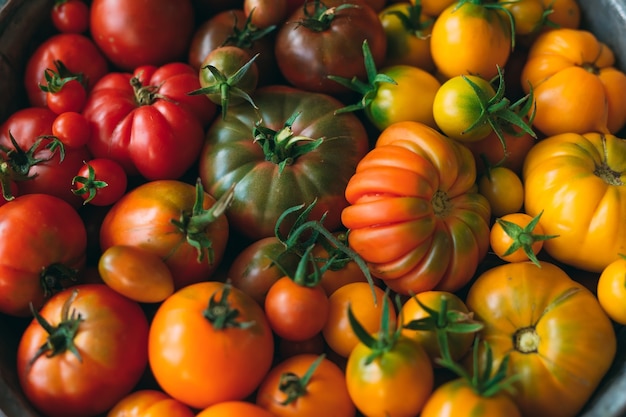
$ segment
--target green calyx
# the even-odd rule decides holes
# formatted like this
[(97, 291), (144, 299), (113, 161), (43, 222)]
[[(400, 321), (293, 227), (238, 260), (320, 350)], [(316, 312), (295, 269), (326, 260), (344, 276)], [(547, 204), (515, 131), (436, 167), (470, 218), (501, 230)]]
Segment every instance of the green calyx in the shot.
[(502, 3), (498, 2), (492, 2), (484, 0), (458, 0), (454, 9), (453, 8), (453, 13), (465, 5), (468, 4), (478, 7), (480, 9), (487, 11), (494, 11), (500, 13), (500, 12), (504, 13), (507, 17), (509, 22), (510, 28), (511, 50), (515, 49), (516, 32), (515, 31), (515, 20), (513, 15)]
[(88, 194), (87, 198), (84, 199), (83, 205), (85, 205), (91, 201), (97, 195), (97, 191), (108, 186), (107, 182), (101, 180), (97, 180), (95, 176), (95, 171), (89, 163), (85, 163), (88, 169), (88, 173), (87, 177), (79, 176), (75, 176), (72, 180), (72, 184), (73, 186), (79, 183), (83, 185), (81, 188), (76, 189), (72, 189), (72, 191), (75, 195), (82, 196)]
[(248, 15), (242, 29), (239, 28), (237, 16), (233, 13), (234, 19), (234, 25), (232, 31), (220, 46), (235, 46), (247, 50), (252, 48), (256, 41), (260, 40), (274, 30), (275, 30), (276, 25), (272, 25), (265, 28), (261, 29), (252, 24), (252, 17), (255, 10), (254, 8)]
[(367, 82), (363, 82), (356, 77), (349, 79), (342, 77), (328, 74), (327, 78), (336, 82), (347, 88), (357, 92), (362, 95), (361, 100), (357, 103), (343, 107), (335, 111), (336, 114), (351, 112), (368, 108), (377, 95), (378, 91), (379, 85), (384, 83), (397, 84), (395, 80), (387, 75), (378, 72), (370, 49), (367, 40), (364, 40), (362, 47), (367, 78)]
[(33, 315), (38, 324), (41, 325), (48, 335), (47, 339), (39, 348), (29, 362), (29, 367), (38, 359), (44, 355), (50, 358), (68, 351), (72, 352), (82, 362), (82, 358), (74, 343), (74, 340), (78, 332), (81, 323), (83, 319), (79, 313), (77, 315), (76, 310), (70, 310), (71, 305), (78, 295), (78, 290), (74, 289), (63, 305), (61, 313), (61, 320), (59, 324), (54, 326), (44, 319), (35, 309), (31, 303), (30, 308)]
[(543, 212), (543, 210), (533, 218), (524, 228), (515, 223), (499, 218), (495, 220), (502, 228), (507, 235), (511, 238), (513, 242), (503, 254), (502, 256), (505, 257), (513, 253), (521, 248), (529, 259), (541, 269), (541, 265), (534, 252), (532, 246), (536, 241), (543, 241), (558, 237), (558, 235), (546, 235), (532, 233), (538, 223)]
[(328, 30), (337, 13), (342, 10), (350, 8), (358, 8), (358, 5), (347, 3), (333, 7), (329, 7), (319, 0), (315, 0), (313, 3), (313, 7), (310, 11), (308, 6), (309, 2), (304, 2), (303, 8), (305, 17), (296, 23), (297, 24), (315, 32), (322, 32)]
[(214, 253), (211, 241), (207, 235), (206, 230), (209, 225), (222, 215), (223, 215), (234, 199), (234, 191), (235, 185), (231, 186), (209, 209), (204, 209), (204, 190), (200, 179), (198, 177), (195, 187), (196, 197), (191, 212), (185, 210), (181, 214), (180, 218), (171, 220), (172, 224), (177, 227), (180, 233), (184, 235), (187, 243), (196, 249), (197, 253), (197, 262), (202, 262), (207, 258), (210, 265), (214, 263)]
[(315, 371), (323, 360), (325, 359), (325, 355), (323, 354), (316, 358), (316, 359), (301, 377), (292, 372), (287, 372), (281, 375), (279, 381), (279, 390), (286, 395), (286, 399), (279, 404), (284, 406), (289, 405), (307, 393), (307, 387)]
[(71, 81), (75, 80), (85, 86), (85, 80), (82, 73), (76, 74), (68, 70), (60, 60), (54, 60), (55, 69), (47, 68), (44, 72), (45, 84), (39, 84), (39, 88), (43, 91), (49, 93), (58, 93), (62, 89), (64, 85)]
[(214, 329), (219, 330), (223, 330), (227, 328), (236, 328), (245, 329), (255, 325), (254, 321), (243, 321), (239, 320), (240, 316), (240, 311), (232, 307), (232, 306), (228, 299), (232, 287), (230, 283), (225, 283), (222, 289), (219, 299), (217, 298), (220, 291), (216, 291), (210, 298), (208, 306), (203, 312), (203, 316), (210, 322)]
[(259, 144), (262, 147), (266, 160), (279, 165), (279, 174), (284, 170), (285, 166), (293, 164), (298, 157), (312, 151), (321, 145), (324, 139), (323, 137), (315, 139), (294, 134), (292, 127), (293, 123), (300, 113), (296, 112), (288, 119), (280, 130), (276, 131), (262, 125), (261, 121), (257, 122), (253, 130), (254, 142)]

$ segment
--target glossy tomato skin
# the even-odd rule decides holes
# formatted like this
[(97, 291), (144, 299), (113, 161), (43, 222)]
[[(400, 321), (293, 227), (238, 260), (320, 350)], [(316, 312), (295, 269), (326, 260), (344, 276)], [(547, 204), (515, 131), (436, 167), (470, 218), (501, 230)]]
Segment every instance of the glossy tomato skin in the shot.
[(87, 31), (89, 24), (89, 6), (82, 0), (66, 0), (68, 1), (56, 2), (51, 11), (51, 19), (54, 26), (59, 32), (66, 33), (83, 33)]
[(543, 242), (545, 251), (556, 260), (587, 271), (599, 272), (607, 265), (618, 258), (618, 254), (626, 252), (626, 224), (623, 220), (626, 215), (626, 141), (614, 136), (595, 133), (583, 134), (566, 133), (543, 139), (534, 145), (526, 158), (522, 175), (525, 188), (525, 200), (524, 205), (526, 213), (534, 217), (543, 210), (541, 222), (546, 234), (560, 236)]
[(522, 209), (524, 198), (524, 191), (523, 184), (519, 175), (512, 170), (503, 166), (497, 166), (490, 169), (478, 178), (478, 189), (479, 193), (486, 197), (490, 204), (493, 217), (499, 217), (518, 212)]
[(75, 112), (64, 112), (56, 117), (52, 125), (52, 134), (58, 138), (63, 144), (65, 146), (69, 148), (80, 148), (86, 145), (91, 135), (91, 126), (85, 117), (81, 113)]
[(40, 89), (39, 84), (46, 85), (44, 73), (47, 68), (55, 69), (54, 61), (59, 60), (73, 74), (83, 74), (89, 91), (97, 81), (109, 71), (109, 63), (92, 39), (83, 34), (71, 33), (62, 33), (51, 36), (39, 45), (29, 58), (26, 65), (24, 76), (25, 86), (30, 106), (46, 106), (46, 93)]
[[(103, 77), (90, 94), (83, 113), (92, 124), (92, 134), (87, 146), (94, 157), (107, 157), (120, 163), (129, 175), (140, 175), (148, 180), (180, 178), (195, 161), (203, 141), (204, 127), (216, 112), (216, 106), (203, 95), (191, 96), (186, 93), (200, 88), (198, 74), (190, 66), (180, 63), (170, 63), (160, 67), (148, 66), (138, 67), (134, 73), (112, 72)], [(141, 100), (137, 101), (137, 94), (141, 94)], [(138, 85), (134, 88), (130, 81)]]
[(400, 122), (392, 125), (380, 133), (374, 148), (360, 161), (355, 174), (346, 186), (346, 197), (351, 204), (342, 211), (342, 222), (350, 231), (348, 239), (350, 246), (368, 262), (372, 275), (383, 280), (385, 284), (398, 293), (409, 294), (434, 289), (448, 291), (456, 291), (468, 283), (489, 248), (488, 236), (491, 211), (487, 200), (475, 191), (475, 171), (473, 157), (467, 148), (427, 126), (416, 122)]
[(172, 398), (160, 390), (152, 389), (141, 389), (132, 392), (123, 398), (112, 408), (107, 412), (106, 417), (159, 417), (163, 416), (174, 417), (194, 417), (195, 415), (189, 407), (179, 401)]
[[(73, 181), (74, 190), (85, 200), (83, 204), (89, 204), (105, 206), (110, 206), (119, 200), (127, 191), (128, 180), (127, 175), (123, 168), (119, 163), (107, 158), (95, 158), (85, 162), (85, 163), (79, 170)], [(102, 182), (107, 185), (97, 186), (94, 182)], [(92, 190), (96, 193), (92, 195)]]
[[(246, 105), (230, 108), (225, 119), (217, 118), (208, 130), (199, 161), (199, 173), (206, 191), (218, 198), (236, 183), (234, 199), (227, 212), (228, 219), (233, 228), (249, 239), (257, 239), (275, 235), (274, 227), (280, 215), (288, 208), (317, 201), (310, 215), (311, 219), (319, 219), (324, 212), (328, 211), (323, 225), (332, 232), (340, 227), (340, 210), (347, 205), (344, 195), (345, 187), (359, 160), (367, 152), (368, 142), (367, 133), (362, 123), (353, 113), (334, 115), (335, 111), (343, 106), (339, 101), (328, 95), (309, 92), (286, 86), (267, 86), (257, 90), (253, 98), (259, 110)], [(315, 139), (323, 138), (322, 143), (315, 149), (287, 161), (282, 171), (279, 170), (280, 158), (265, 153), (252, 134), (255, 124), (261, 119), (263, 125), (275, 131), (281, 130), (289, 118), (298, 113), (291, 128), (294, 135)], [(288, 217), (283, 224), (285, 234), (293, 222)]]
[(356, 409), (348, 393), (344, 372), (339, 366), (326, 357), (320, 361), (306, 387), (306, 393), (288, 404), (281, 404), (288, 398), (286, 393), (281, 390), (281, 378), (288, 373), (292, 373), (301, 379), (320, 356), (311, 354), (299, 354), (291, 357), (280, 362), (271, 369), (261, 383), (256, 394), (255, 402), (276, 416), (285, 417), (313, 417), (322, 416), (355, 417)]
[(617, 323), (622, 324), (626, 323), (626, 265), (626, 260), (623, 256), (612, 262), (603, 269), (597, 282), (597, 286), (596, 290), (598, 299), (602, 307), (609, 317)]
[(488, 397), (477, 394), (473, 388), (467, 380), (462, 379), (455, 379), (437, 387), (427, 401), (420, 415), (422, 417), (490, 417), (494, 416), (521, 417), (520, 410), (507, 394), (503, 392)]
[[(274, 353), (274, 338), (262, 309), (254, 300), (238, 289), (217, 281), (206, 281), (190, 285), (177, 291), (160, 305), (152, 321), (149, 337), (149, 360), (152, 371), (158, 383), (168, 394), (192, 407), (202, 409), (223, 401), (242, 400), (255, 390), (271, 367)], [(226, 297), (229, 308), (239, 311), (235, 323), (248, 323), (244, 327), (237, 324), (220, 328), (206, 317), (209, 301), (213, 298), (218, 301)]]
[(195, 417), (231, 417), (235, 416), (258, 417), (276, 417), (276, 416), (263, 408), (253, 403), (239, 400), (240, 401), (226, 401), (215, 404), (200, 411)]
[[(191, 212), (195, 201), (196, 191), (194, 186), (177, 180), (160, 180), (143, 184), (126, 193), (106, 214), (100, 229), (100, 245), (102, 252), (114, 245), (140, 246), (156, 254), (164, 260), (172, 272), (176, 288), (210, 278), (222, 260), (229, 234), (228, 221), (223, 213), (205, 227), (204, 233), (211, 243), (214, 258), (210, 259), (206, 249), (203, 249), (203, 259), (198, 259), (198, 250), (186, 242), (186, 234), (171, 221), (180, 221), (183, 212)], [(215, 198), (205, 193), (203, 204), (204, 209), (208, 209), (215, 204)]]
[(383, 64), (386, 52), (386, 37), (384, 29), (376, 11), (363, 0), (348, 1), (344, 0), (328, 0), (321, 3), (329, 8), (337, 7), (344, 3), (356, 4), (358, 6), (334, 10), (331, 22), (321, 30), (314, 30), (299, 23), (306, 18), (305, 8), (310, 15), (314, 11), (316, 2), (306, 1), (305, 7), (297, 9), (277, 31), (274, 52), (278, 66), (287, 83), (303, 90), (332, 94), (345, 93), (347, 88), (327, 78), (328, 74), (350, 79), (354, 77), (366, 79), (362, 48), (363, 41), (367, 39), (376, 66)]
[(94, 41), (107, 57), (117, 68), (126, 71), (131, 71), (142, 65), (151, 65), (160, 66), (170, 62), (183, 59), (193, 32), (194, 22), (193, 6), (191, 0), (184, 0), (173, 3), (167, 0), (157, 1), (140, 0), (131, 2), (127, 2), (116, 0), (94, 0), (91, 5), (90, 12), (90, 31)]
[(34, 320), (23, 333), (18, 347), (17, 366), (19, 380), (26, 396), (40, 411), (51, 417), (94, 416), (107, 411), (132, 390), (142, 376), (147, 365), (147, 355), (148, 321), (143, 311), (137, 303), (122, 296), (103, 284), (83, 284), (65, 290), (57, 294), (45, 304), (39, 313), (52, 325), (58, 325), (63, 306), (75, 289), (76, 297), (70, 305), (70, 310), (82, 319), (73, 341), (82, 360), (68, 349), (51, 357), (40, 355), (30, 366), (29, 364), (47, 338), (47, 332)]
[[(588, 400), (611, 365), (616, 351), (616, 338), (613, 325), (600, 306), (596, 297), (586, 287), (570, 278), (563, 270), (551, 263), (541, 262), (541, 269), (531, 262), (509, 263), (491, 268), (479, 276), (470, 288), (466, 300), (467, 306), (484, 325), (480, 337), (489, 343), (493, 352), (495, 370), (506, 354), (510, 355), (508, 375), (520, 375), (513, 385), (512, 397), (524, 415), (560, 417), (576, 415)], [(484, 355), (479, 354), (479, 361), (483, 364)]]
[[(73, 276), (60, 276), (60, 283), (54, 278), (59, 275), (57, 270), (59, 266), (78, 272), (82, 269), (85, 263), (87, 239), (85, 227), (82, 220), (74, 208), (60, 198), (44, 194), (29, 194), (20, 196), (0, 206), (0, 232), (3, 237), (0, 241), (1, 262), (0, 267), (0, 311), (6, 314), (25, 317), (30, 315), (29, 304), (32, 303), (35, 308), (41, 307), (50, 294), (59, 289), (58, 285), (65, 286)], [(42, 286), (42, 279), (46, 286)]]

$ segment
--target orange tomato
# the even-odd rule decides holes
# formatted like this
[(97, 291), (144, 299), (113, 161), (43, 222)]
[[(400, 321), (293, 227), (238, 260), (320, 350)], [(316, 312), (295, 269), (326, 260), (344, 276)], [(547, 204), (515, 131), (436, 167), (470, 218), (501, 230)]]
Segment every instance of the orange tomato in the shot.
[(597, 283), (597, 296), (601, 306), (610, 318), (619, 324), (626, 325), (626, 258), (623, 254), (620, 258), (610, 263), (601, 273)]
[(239, 400), (241, 401), (226, 401), (215, 404), (204, 409), (199, 412), (196, 417), (255, 417), (276, 417), (276, 416), (263, 408), (252, 403)]
[[(579, 29), (581, 21), (581, 9), (577, 0), (541, 0), (545, 9), (551, 8), (552, 12), (548, 15), (548, 19), (554, 24), (561, 28)], [(543, 30), (549, 30), (549, 27), (548, 27)]]
[(524, 188), (520, 177), (511, 169), (501, 166), (492, 167), (480, 177), (478, 181), (478, 192), (486, 198), (489, 202), (493, 216), (498, 217), (517, 212), (522, 208), (524, 200)]
[(161, 417), (165, 416), (170, 417), (194, 417), (195, 413), (186, 405), (179, 401), (172, 398), (163, 392), (155, 389), (142, 389), (129, 394), (117, 403), (106, 415), (106, 417)]

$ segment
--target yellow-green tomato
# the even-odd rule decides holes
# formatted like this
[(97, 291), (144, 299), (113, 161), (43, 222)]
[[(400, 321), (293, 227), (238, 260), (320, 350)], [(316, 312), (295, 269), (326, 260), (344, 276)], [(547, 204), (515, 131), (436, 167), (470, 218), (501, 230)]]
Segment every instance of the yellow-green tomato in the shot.
[(433, 128), (437, 128), (433, 114), (433, 102), (441, 84), (435, 76), (423, 69), (408, 65), (395, 65), (381, 69), (379, 73), (387, 75), (394, 80), (395, 84), (386, 82), (380, 83), (377, 88), (376, 96), (365, 109), (367, 117), (381, 131), (393, 123), (405, 121), (411, 121), (423, 123)]
[(162, 301), (174, 292), (174, 280), (171, 272), (163, 260), (154, 253), (137, 246), (114, 245), (106, 249), (99, 258), (98, 271), (103, 281), (115, 291), (135, 301), (145, 303), (154, 303)]
[(524, 187), (519, 175), (512, 170), (503, 166), (494, 167), (485, 172), (479, 179), (478, 184), (478, 191), (489, 201), (492, 211), (492, 216), (499, 217), (509, 214), (518, 212), (521, 210), (524, 200)]
[(385, 61), (385, 66), (400, 65), (411, 65), (425, 70), (432, 73), (436, 69), (430, 51), (430, 36), (433, 19), (421, 12), (421, 6), (412, 4), (407, 1), (402, 1), (387, 6), (378, 14), (387, 37), (387, 47)]

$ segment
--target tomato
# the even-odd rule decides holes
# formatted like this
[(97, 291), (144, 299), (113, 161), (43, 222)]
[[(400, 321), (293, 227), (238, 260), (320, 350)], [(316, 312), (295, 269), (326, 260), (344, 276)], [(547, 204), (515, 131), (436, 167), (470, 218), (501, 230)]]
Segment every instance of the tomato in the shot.
[(115, 245), (140, 246), (157, 255), (166, 262), (173, 275), (175, 288), (181, 288), (186, 285), (208, 279), (215, 271), (223, 258), (229, 234), (228, 221), (223, 212), (226, 201), (222, 200), (218, 202), (210, 195), (203, 193), (200, 184), (193, 185), (175, 180), (160, 180), (143, 184), (129, 191), (109, 209), (104, 218), (100, 231), (100, 245), (102, 252)]
[(283, 23), (286, 19), (288, 15), (288, 11), (287, 6), (288, 0), (243, 0), (243, 10), (246, 16), (250, 18), (251, 23), (258, 28), (264, 29), (273, 26), (277, 26)]
[[(612, 323), (602, 309), (596, 297), (587, 288), (573, 280), (561, 269), (553, 264), (542, 262), (540, 269), (530, 261), (506, 264), (494, 267), (481, 274), (469, 289), (466, 300), (467, 306), (484, 325), (480, 337), (489, 343), (493, 351), (494, 367), (498, 366), (505, 354), (509, 354), (508, 375), (519, 375), (512, 385), (512, 396), (523, 415), (560, 417), (576, 415), (588, 400), (611, 365), (616, 351), (616, 338)], [(479, 361), (484, 361), (483, 355), (478, 355)]]
[(8, 176), (19, 184), (19, 194), (45, 193), (63, 199), (75, 207), (79, 207), (83, 199), (73, 194), (71, 185), (72, 179), (86, 160), (90, 159), (90, 155), (86, 147), (72, 148), (66, 149), (59, 144), (59, 139), (52, 136), (52, 126), (57, 115), (47, 108), (43, 107), (27, 107), (12, 113), (9, 117), (0, 127), (0, 152), (8, 164)]
[(58, 138), (65, 147), (70, 148), (80, 148), (86, 145), (91, 135), (91, 126), (85, 117), (81, 113), (75, 112), (63, 112), (56, 117), (52, 125), (52, 135)]
[[(271, 27), (262, 28), (255, 26), (247, 16), (241, 5), (230, 8), (222, 8), (217, 5), (211, 11), (211, 15), (198, 26), (190, 42), (187, 61), (193, 68), (200, 70), (203, 61), (210, 52), (222, 46), (232, 46), (241, 48), (248, 52), (251, 57), (258, 54), (259, 58), (255, 61), (259, 69), (259, 85), (273, 84), (280, 79), (274, 52), (275, 28)], [(220, 6), (225, 2), (219, 0)]]
[[(400, 313), (403, 335), (412, 339), (422, 346), (435, 366), (437, 358), (441, 358), (438, 332), (445, 332), (449, 341), (451, 359), (457, 360), (463, 357), (470, 351), (474, 337), (475, 330), (465, 331), (462, 327), (472, 322), (470, 313), (462, 299), (453, 293), (442, 291), (424, 291), (409, 298), (402, 304)], [(424, 324), (419, 329), (406, 327), (412, 322), (416, 323), (416, 321), (420, 321)], [(435, 313), (430, 312), (420, 305), (421, 303), (428, 309), (432, 309)]]
[(297, 10), (277, 29), (274, 52), (278, 67), (288, 84), (303, 90), (329, 94), (345, 93), (347, 88), (328, 79), (328, 74), (349, 79), (366, 77), (365, 69), (362, 63), (362, 53), (361, 48), (364, 40), (368, 40), (374, 62), (378, 66), (384, 62), (386, 51), (386, 38), (384, 29), (376, 11), (363, 0), (353, 0), (348, 3), (343, 0), (327, 0), (323, 1), (306, 1), (304, 7)]
[[(328, 297), (330, 303), (328, 317), (322, 333), (329, 348), (339, 355), (346, 358), (359, 341), (356, 335), (352, 330), (348, 316), (348, 306), (352, 309), (354, 315), (361, 323), (364, 328), (371, 333), (375, 333), (379, 328), (382, 314), (383, 298), (390, 299), (381, 288), (377, 286), (371, 287), (367, 282), (357, 282), (347, 284), (339, 288)], [(391, 322), (396, 322), (395, 310), (390, 309)]]
[(165, 394), (161, 391), (154, 389), (142, 389), (132, 392), (123, 398), (112, 408), (107, 412), (106, 417), (160, 417), (164, 416), (173, 417), (194, 417), (195, 415), (189, 407)]
[(256, 394), (256, 403), (270, 412), (277, 417), (316, 417), (320, 416), (355, 417), (356, 409), (349, 396), (343, 371), (335, 363), (323, 356), (318, 356), (310, 354), (300, 354), (281, 361), (270, 370), (261, 383)]
[(130, 3), (117, 0), (95, 0), (91, 2), (90, 21), (90, 32), (94, 41), (110, 61), (119, 69), (123, 71), (131, 71), (140, 66), (145, 65), (161, 66), (167, 63), (183, 59), (193, 33), (194, 21), (194, 12), (191, 0), (184, 0), (173, 3), (167, 0), (155, 1), (134, 1)]
[(524, 199), (524, 188), (521, 180), (517, 173), (510, 169), (503, 166), (497, 166), (487, 170), (478, 180), (478, 192), (486, 198), (489, 202), (493, 216), (499, 217), (520, 211), (523, 205)]
[(258, 417), (274, 417), (276, 416), (263, 408), (252, 403), (244, 401), (224, 401), (208, 407), (200, 411), (195, 417), (231, 417), (235, 416)]
[[(253, 98), (259, 110), (246, 105), (231, 107), (225, 119), (217, 118), (208, 129), (204, 146), (199, 157), (199, 172), (207, 192), (218, 198), (236, 183), (233, 201), (226, 213), (233, 229), (252, 240), (274, 235), (274, 227), (280, 215), (289, 208), (318, 199), (311, 214), (312, 218), (320, 218), (322, 213), (328, 212), (323, 225), (332, 232), (340, 227), (340, 210), (347, 205), (344, 195), (345, 187), (359, 160), (367, 151), (368, 137), (364, 126), (356, 116), (351, 114), (335, 115), (335, 111), (343, 106), (341, 102), (328, 95), (309, 92), (282, 85), (258, 88)], [(294, 222), (286, 221), (283, 227), (287, 231)]]
[(39, 87), (47, 93), (46, 100), (47, 105), (54, 113), (59, 114), (70, 111), (73, 112), (81, 112), (85, 106), (87, 95), (86, 89), (82, 82), (82, 77), (71, 75), (65, 76), (61, 75), (62, 62), (57, 63), (57, 71), (49, 68), (45, 71), (46, 84)]
[(350, 247), (368, 263), (372, 275), (381, 279), (396, 292), (407, 294), (433, 289), (449, 291), (457, 291), (469, 281), (487, 252), (490, 215), (490, 208), (486, 199), (474, 191), (475, 173), (473, 157), (467, 148), (425, 125), (414, 122), (398, 122), (381, 132), (373, 149), (360, 161), (356, 171), (346, 187), (346, 197), (351, 204), (342, 211), (342, 223), (349, 229), (348, 240)]
[(0, 206), (0, 231), (3, 237), (0, 241), (0, 312), (7, 314), (24, 317), (29, 315), (29, 303), (38, 308), (55, 292), (68, 285), (85, 264), (87, 239), (85, 227), (82, 220), (74, 208), (60, 198), (45, 194), (29, 194), (20, 196)]
[(84, 33), (87, 31), (89, 24), (89, 7), (83, 0), (56, 0), (50, 14), (53, 26), (60, 32), (65, 33)]
[(242, 400), (255, 390), (271, 367), (274, 351), (273, 335), (261, 307), (251, 298), (241, 291), (227, 284), (213, 281), (206, 281), (186, 286), (179, 290), (165, 300), (156, 311), (150, 328), (148, 349), (150, 366), (156, 380), (166, 393), (194, 408), (205, 408), (223, 401)]
[[(445, 9), (457, 1), (455, 0), (419, 0), (419, 2), (421, 5), (423, 13), (427, 15), (432, 17), (436, 17), (440, 15)], [(418, 0), (410, 0), (412, 4), (417, 4)]]
[(620, 324), (626, 324), (626, 311), (625, 307), (626, 293), (626, 258), (622, 255), (620, 258), (612, 262), (603, 269), (597, 282), (597, 295), (599, 302), (603, 309), (612, 320)]
[[(590, 132), (617, 133), (626, 123), (626, 115), (622, 110), (626, 105), (626, 74), (615, 67), (615, 57), (613, 51), (589, 31), (563, 28), (550, 30), (540, 35), (533, 43), (522, 71), (521, 78), (522, 86), (527, 93), (532, 85), (537, 108), (533, 126), (548, 136), (564, 133), (576, 133), (585, 134)], [(552, 117), (557, 113), (561, 117)]]
[(560, 236), (543, 242), (545, 251), (556, 260), (583, 270), (599, 272), (618, 257), (618, 253), (626, 253), (626, 202), (626, 141), (613, 136), (595, 133), (583, 134), (566, 133), (543, 139), (532, 147), (526, 158), (523, 170), (523, 181), (525, 185), (525, 212), (533, 217), (543, 211), (541, 223), (546, 234)]
[(180, 178), (196, 160), (203, 141), (204, 127), (216, 112), (216, 106), (202, 95), (191, 96), (186, 93), (201, 87), (197, 73), (190, 66), (180, 63), (172, 63), (159, 67), (146, 66), (137, 68), (134, 73), (111, 72), (101, 79), (91, 92), (83, 113), (92, 125), (92, 135), (87, 145), (94, 157), (104, 157), (112, 159), (121, 164), (129, 175), (140, 175), (148, 180)]
[(554, 9), (545, 9), (543, 0), (520, 0), (513, 2), (509, 2), (505, 0), (498, 0), (499, 3), (512, 14), (515, 24), (515, 36), (520, 37), (534, 35), (548, 26), (546, 20), (550, 19)]
[(581, 9), (577, 0), (541, 0), (545, 9), (551, 8), (553, 10), (548, 17), (549, 21), (561, 28), (577, 29), (580, 27), (581, 19)]
[(483, 1), (471, 1), (461, 0), (453, 3), (441, 12), (434, 22), (431, 35), (431, 50), (433, 60), (438, 71), (446, 79), (465, 74), (471, 74), (488, 80), (497, 75), (497, 67), (504, 67), (512, 50), (512, 34), (510, 17), (497, 8)]
[(51, 417), (95, 416), (108, 410), (131, 391), (143, 375), (147, 362), (148, 320), (139, 305), (102, 284), (82, 284), (58, 293), (47, 301), (36, 317), (25, 330), (20, 339), (17, 354), (17, 371), (20, 384), (27, 399), (44, 414)]
[(90, 203), (96, 205), (108, 206), (113, 204), (119, 200), (126, 192), (128, 182), (126, 173), (121, 165), (113, 160), (105, 158), (96, 158), (90, 160), (83, 165), (74, 178), (72, 182), (76, 194), (82, 196), (84, 200), (84, 204)]
[(122, 295), (141, 303), (155, 303), (163, 301), (174, 292), (174, 283), (172, 274), (163, 260), (154, 253), (137, 246), (114, 245), (106, 249), (101, 255), (98, 262), (98, 271), (103, 282)]
[(559, 237), (556, 235), (547, 235), (543, 234), (544, 230), (540, 222), (541, 213), (534, 218), (525, 213), (511, 213), (498, 218), (490, 230), (490, 244), (493, 251), (500, 259), (509, 262), (520, 262), (530, 260), (534, 262), (537, 266), (540, 266), (536, 256), (540, 252), (543, 247), (544, 241)]
[(516, 174), (521, 175), (522, 168), (525, 157), (529, 150), (534, 145), (536, 140), (533, 136), (526, 132), (521, 131), (519, 128), (515, 128), (516, 132), (512, 133), (502, 132), (502, 138), (506, 147), (503, 146), (501, 141), (494, 130), (484, 139), (474, 142), (464, 142), (464, 145), (473, 153), (476, 164), (477, 174), (482, 175), (485, 171), (485, 159), (489, 166), (494, 166), (499, 165), (513, 170)]
[(383, 314), (380, 324), (380, 330), (372, 337), (350, 312), (349, 316), (352, 329), (358, 336), (359, 342), (349, 354), (345, 372), (345, 377), (350, 397), (360, 412), (370, 417), (384, 417), (389, 416), (408, 417), (419, 415), (434, 386), (434, 371), (429, 357), (424, 349), (412, 339), (402, 334), (401, 329), (389, 321), (389, 307), (387, 302), (383, 301)]
[(435, 69), (430, 47), (430, 38), (433, 20), (423, 13), (423, 8), (407, 1), (403, 1), (398, 3), (390, 4), (379, 13), (379, 17), (384, 28), (387, 40), (386, 54), (383, 66), (406, 65), (417, 67), (432, 73)]
[(87, 83), (87, 92), (91, 89), (100, 78), (109, 72), (109, 63), (105, 57), (90, 37), (82, 34), (72, 33), (60, 33), (46, 38), (33, 52), (28, 58), (24, 72), (24, 82), (30, 106), (46, 106), (46, 93), (40, 89), (39, 84), (46, 84), (45, 73), (46, 68), (54, 68), (54, 61), (61, 61), (72, 74), (81, 74)]

